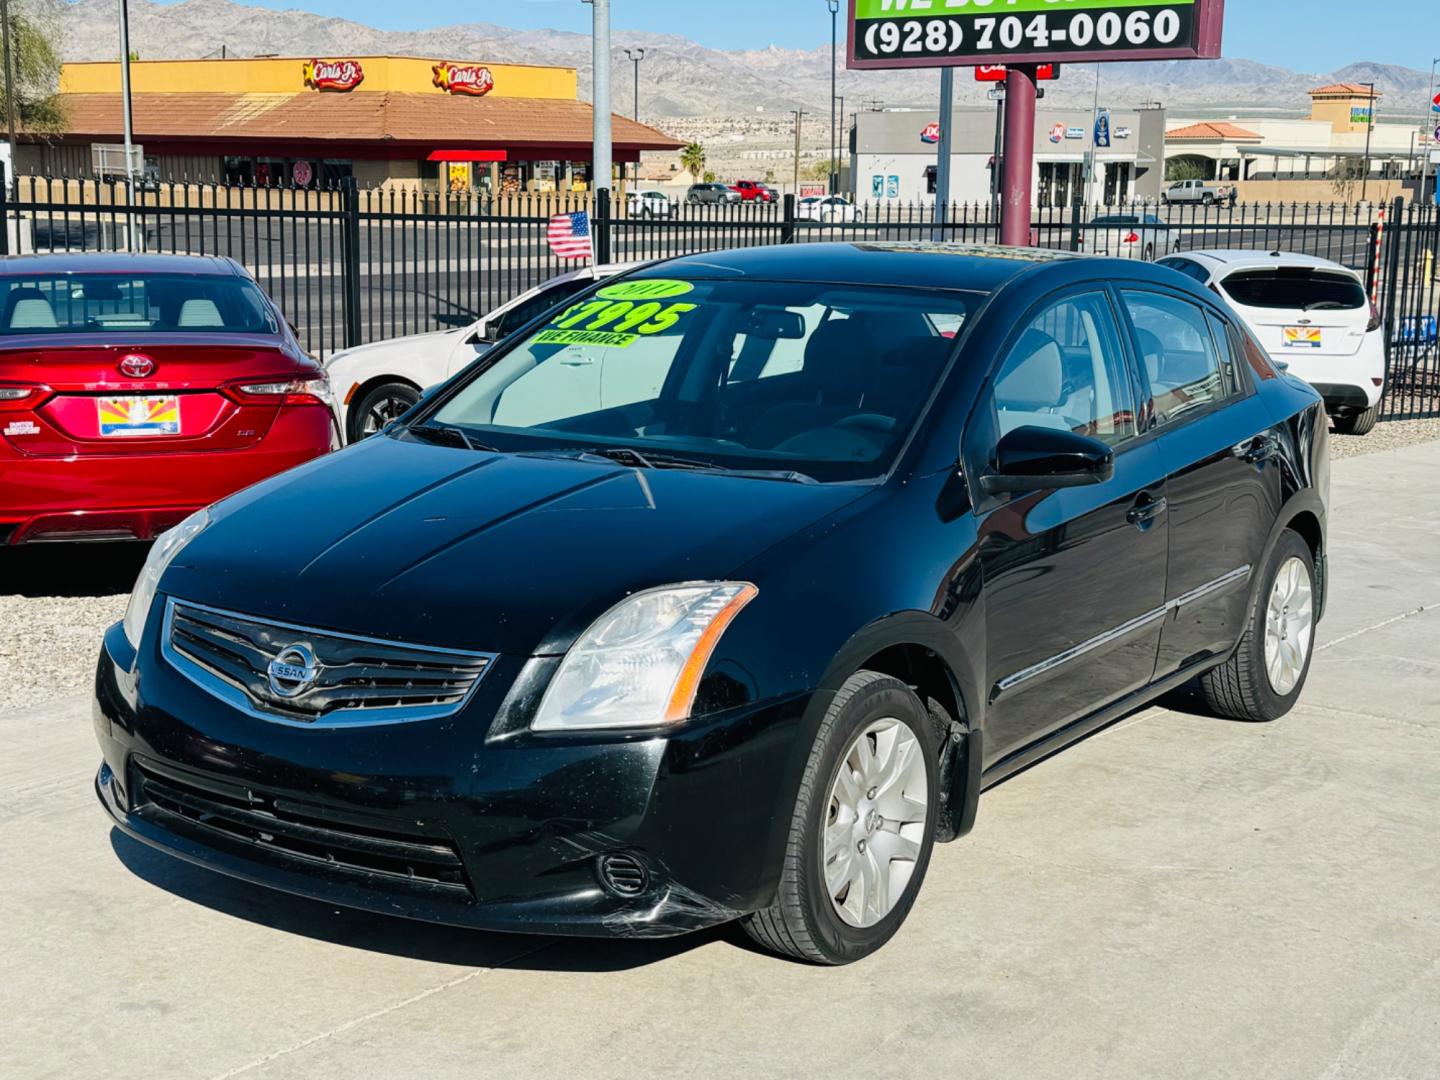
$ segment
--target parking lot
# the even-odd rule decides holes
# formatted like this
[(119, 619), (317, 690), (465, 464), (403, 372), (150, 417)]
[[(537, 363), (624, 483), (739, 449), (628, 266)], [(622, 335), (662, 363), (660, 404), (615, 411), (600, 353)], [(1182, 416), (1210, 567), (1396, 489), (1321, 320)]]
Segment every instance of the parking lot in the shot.
[[(856, 967), (820, 970), (770, 958), (726, 930), (662, 942), (584, 942), (492, 935), (405, 923), (269, 893), (186, 865), (112, 832), (90, 789), (97, 758), (83, 684), (96, 626), (118, 617), (138, 558), (88, 547), (64, 573), (56, 553), (9, 561), (2, 593), (0, 732), (7, 781), (0, 793), (1, 908), (0, 1077), (190, 1078), (738, 1075), (777, 1076), (1169, 1077), (1422, 1078), (1440, 1076), (1440, 843), (1440, 542), (1440, 441), (1336, 461), (1330, 538), (1331, 598), (1308, 688), (1296, 712), (1272, 726), (1228, 723), (1194, 713), (1184, 698), (1136, 714), (986, 794), (974, 834), (937, 852), (913, 915), (889, 947)], [(58, 623), (44, 613), (57, 603), (76, 616)], [(47, 629), (37, 644), (25, 630), (31, 620)]]

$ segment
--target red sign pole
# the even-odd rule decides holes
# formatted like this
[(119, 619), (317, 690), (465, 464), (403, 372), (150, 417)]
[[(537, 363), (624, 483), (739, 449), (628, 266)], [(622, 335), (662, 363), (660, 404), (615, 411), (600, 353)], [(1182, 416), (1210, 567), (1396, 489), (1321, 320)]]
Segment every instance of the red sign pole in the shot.
[(1013, 246), (1030, 246), (1033, 165), (1037, 92), (1035, 64), (1009, 66), (1006, 78), (1006, 99), (1003, 168), (1003, 205), (1000, 238), (1002, 244)]

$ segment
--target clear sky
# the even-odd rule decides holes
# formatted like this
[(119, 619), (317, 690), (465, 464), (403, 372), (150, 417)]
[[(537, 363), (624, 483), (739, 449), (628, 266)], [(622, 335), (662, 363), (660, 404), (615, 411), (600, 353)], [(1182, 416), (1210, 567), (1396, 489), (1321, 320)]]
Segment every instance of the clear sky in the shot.
[[(1425, 0), (1227, 0), (1225, 54), (1306, 72), (1326, 73), (1356, 60), (1374, 60), (1428, 70), (1433, 58), (1440, 56), (1440, 1)], [(617, 28), (679, 33), (716, 49), (754, 49), (772, 45), (810, 49), (829, 41), (829, 16), (823, 0), (612, 0), (612, 21)], [(266, 6), (307, 10), (355, 20), (386, 29), (423, 29), (462, 21), (485, 21), (518, 28), (588, 31), (591, 8), (577, 0), (484, 0), (464, 6), (395, 4), (392, 0), (258, 0)]]

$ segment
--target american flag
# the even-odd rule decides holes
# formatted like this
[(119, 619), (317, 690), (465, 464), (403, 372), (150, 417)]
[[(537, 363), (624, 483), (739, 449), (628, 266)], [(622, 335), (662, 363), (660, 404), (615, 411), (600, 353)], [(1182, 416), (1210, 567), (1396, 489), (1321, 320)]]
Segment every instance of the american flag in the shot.
[(593, 258), (593, 251), (589, 215), (585, 212), (555, 215), (550, 219), (547, 234), (548, 243), (556, 256), (561, 259)]

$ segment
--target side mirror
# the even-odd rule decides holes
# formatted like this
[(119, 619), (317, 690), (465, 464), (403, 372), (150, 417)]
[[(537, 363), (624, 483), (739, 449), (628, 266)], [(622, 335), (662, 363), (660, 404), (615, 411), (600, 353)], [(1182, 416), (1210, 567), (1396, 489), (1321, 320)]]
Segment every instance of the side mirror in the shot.
[(1110, 479), (1114, 471), (1114, 453), (1110, 447), (1096, 439), (1069, 431), (1032, 426), (1014, 429), (1000, 439), (996, 452), (994, 469), (981, 478), (980, 485), (987, 493), (1045, 490), (1100, 484)]

